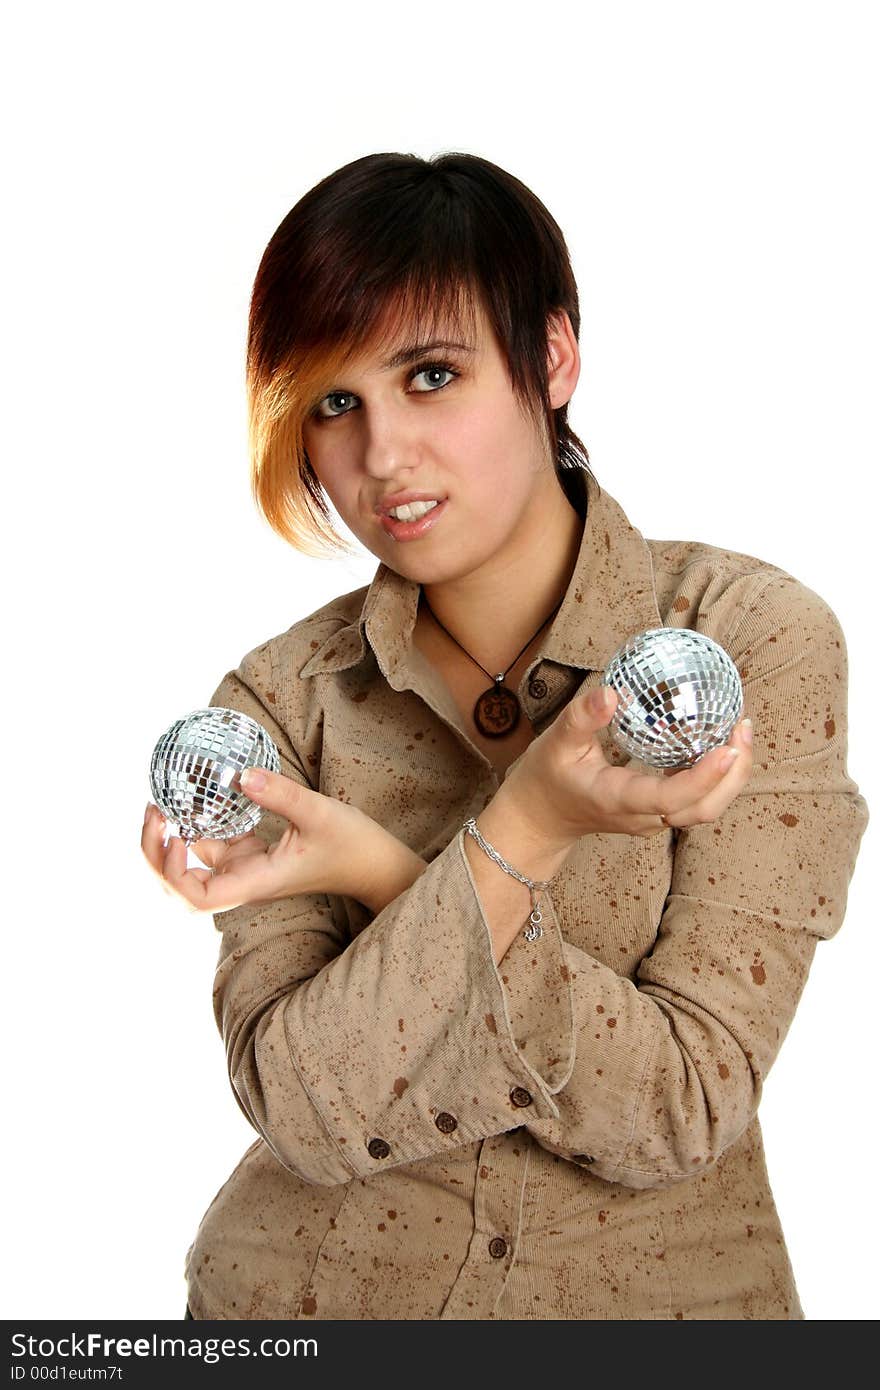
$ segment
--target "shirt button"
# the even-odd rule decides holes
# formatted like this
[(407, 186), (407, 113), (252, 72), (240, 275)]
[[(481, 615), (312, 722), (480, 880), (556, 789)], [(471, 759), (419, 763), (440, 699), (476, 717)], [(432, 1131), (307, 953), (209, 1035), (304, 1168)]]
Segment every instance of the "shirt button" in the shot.
[(384, 1139), (376, 1137), (370, 1140), (367, 1146), (370, 1156), (377, 1159), (381, 1159), (387, 1157), (390, 1152), (390, 1147)]
[(539, 677), (532, 677), (529, 682), (528, 689), (530, 694), (534, 699), (539, 700), (544, 699), (547, 694), (547, 686), (546, 681)]
[(504, 1238), (496, 1236), (490, 1240), (488, 1248), (490, 1255), (494, 1258), (503, 1258), (507, 1252), (507, 1243)]
[(510, 1099), (513, 1105), (517, 1107), (523, 1107), (531, 1104), (533, 1099), (532, 1095), (524, 1088), (520, 1086), (516, 1086), (510, 1092)]
[(593, 1156), (582, 1154), (575, 1154), (571, 1156), (574, 1161), (585, 1164), (591, 1164), (596, 1161)]
[(440, 1112), (435, 1119), (435, 1123), (438, 1129), (444, 1133), (452, 1133), (457, 1127), (457, 1120), (453, 1115), (447, 1112)]

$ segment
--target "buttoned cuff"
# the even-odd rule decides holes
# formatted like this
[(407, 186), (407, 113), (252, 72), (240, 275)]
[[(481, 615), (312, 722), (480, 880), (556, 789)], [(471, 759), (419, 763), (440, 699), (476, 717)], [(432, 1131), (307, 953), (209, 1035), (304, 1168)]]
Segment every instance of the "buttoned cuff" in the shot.
[[(575, 1061), (574, 1005), (570, 972), (565, 959), (565, 945), (553, 900), (551, 888), (539, 892), (538, 901), (542, 915), (543, 936), (531, 943), (524, 934), (528, 913), (523, 911), (523, 929), (518, 933), (495, 969), (503, 987), (506, 1026), (512, 1043), (548, 1095), (557, 1094), (571, 1077)], [(494, 952), (490, 930), (465, 848), (465, 831), (460, 837), (463, 862), (482, 918), (491, 958), (494, 965)]]
[(383, 1168), (420, 1160), (442, 1151), (519, 1127), (529, 1118), (559, 1119), (554, 1095), (569, 1078), (574, 1062), (574, 1033), (570, 984), (556, 912), (544, 894), (545, 934), (532, 944), (519, 936), (497, 968), (491, 935), (469, 866), (462, 829), (410, 888), (389, 904), (337, 959), (292, 994), (284, 1007), (285, 1031), (293, 1064), (336, 1149), (359, 1178)]

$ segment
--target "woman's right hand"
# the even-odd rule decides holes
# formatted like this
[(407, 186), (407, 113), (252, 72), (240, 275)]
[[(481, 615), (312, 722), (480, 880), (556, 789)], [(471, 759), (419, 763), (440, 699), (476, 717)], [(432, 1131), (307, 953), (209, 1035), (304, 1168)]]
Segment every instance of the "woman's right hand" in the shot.
[[(752, 748), (743, 731), (751, 728), (738, 723), (728, 743), (704, 755), (694, 766), (659, 776), (609, 764), (594, 734), (612, 720), (618, 697), (611, 688), (602, 687), (572, 701), (510, 768), (497, 794), (524, 825), (549, 846), (563, 849), (590, 832), (646, 836), (716, 820), (727, 808), (752, 776)], [(738, 754), (728, 763), (730, 750)]]
[(315, 791), (283, 775), (259, 769), (264, 785), (241, 787), (250, 800), (290, 822), (277, 841), (269, 843), (252, 831), (227, 840), (203, 838), (192, 844), (193, 853), (206, 867), (187, 867), (187, 848), (180, 836), (171, 836), (166, 844), (163, 818), (157, 806), (147, 806), (140, 843), (144, 856), (168, 893), (184, 902), (193, 912), (219, 913), (244, 904), (260, 905), (301, 893), (347, 894), (377, 911), (399, 892), (426, 867), (421, 859), (356, 806)]

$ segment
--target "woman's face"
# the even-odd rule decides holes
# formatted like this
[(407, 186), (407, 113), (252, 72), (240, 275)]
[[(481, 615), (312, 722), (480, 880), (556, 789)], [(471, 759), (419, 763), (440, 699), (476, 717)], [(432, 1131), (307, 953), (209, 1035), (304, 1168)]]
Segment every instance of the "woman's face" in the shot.
[[(437, 330), (427, 344), (401, 340), (382, 352), (368, 353), (349, 366), (303, 425), (303, 440), (312, 468), (341, 519), (366, 548), (395, 571), (420, 583), (435, 584), (470, 574), (488, 564), (492, 571), (519, 564), (547, 532), (547, 521), (563, 496), (546, 442), (515, 399), (504, 358), (487, 317), (480, 306), (475, 337), (469, 341)], [(441, 500), (432, 524), (414, 539), (397, 538), (384, 527), (379, 510), (395, 494), (413, 491)], [(392, 360), (407, 349), (405, 362)]]

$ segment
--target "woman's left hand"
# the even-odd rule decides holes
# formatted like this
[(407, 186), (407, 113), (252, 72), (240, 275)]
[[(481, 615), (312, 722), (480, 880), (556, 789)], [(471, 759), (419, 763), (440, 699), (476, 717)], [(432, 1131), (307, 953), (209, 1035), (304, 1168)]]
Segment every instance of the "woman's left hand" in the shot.
[(416, 862), (416, 856), (357, 807), (338, 801), (279, 774), (264, 771), (265, 785), (258, 790), (252, 786), (243, 790), (264, 809), (278, 814), (290, 822), (278, 841), (269, 845), (253, 831), (229, 840), (203, 838), (190, 846), (206, 868), (187, 868), (186, 844), (177, 836), (171, 837), (166, 848), (163, 842), (163, 818), (157, 806), (149, 805), (144, 822), (141, 846), (149, 865), (160, 877), (166, 890), (183, 899), (194, 912), (222, 912), (243, 904), (257, 904), (301, 894), (320, 892), (346, 894), (372, 907), (374, 896), (380, 905), (390, 878), (401, 869), (404, 856)]

